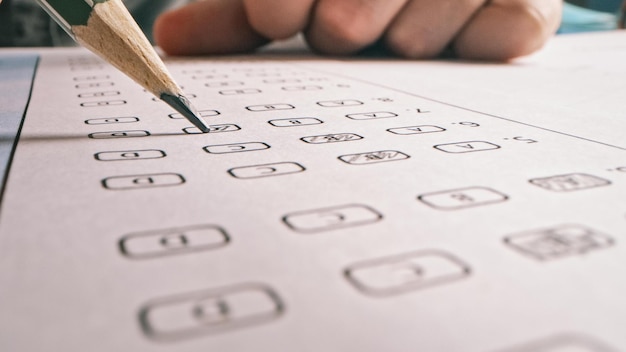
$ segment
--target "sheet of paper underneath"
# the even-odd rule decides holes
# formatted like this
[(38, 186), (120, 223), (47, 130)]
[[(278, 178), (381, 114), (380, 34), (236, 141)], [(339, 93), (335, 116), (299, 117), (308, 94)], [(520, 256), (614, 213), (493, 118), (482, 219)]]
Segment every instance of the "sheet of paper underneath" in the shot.
[(613, 34), (557, 38), (544, 52), (509, 65), (362, 59), (333, 60), (309, 56), (265, 55), (252, 57), (172, 59), (166, 64), (213, 128), (210, 134), (197, 134), (190, 124), (118, 72), (81, 49), (42, 50), (30, 104), (5, 189), (0, 219), (0, 351), (483, 351), (617, 351), (626, 349), (626, 249), (622, 244), (626, 226), (626, 117), (623, 109), (625, 34)]

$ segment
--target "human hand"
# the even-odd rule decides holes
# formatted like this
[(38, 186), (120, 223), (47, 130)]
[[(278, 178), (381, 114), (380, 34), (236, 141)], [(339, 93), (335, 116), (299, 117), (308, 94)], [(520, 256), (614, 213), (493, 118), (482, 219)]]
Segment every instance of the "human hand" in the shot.
[(560, 21), (562, 0), (273, 0), (203, 0), (161, 15), (155, 24), (154, 33), (157, 42), (167, 53), (177, 55), (206, 54), (218, 54), (249, 51), (272, 40), (284, 39), (302, 31), (309, 45), (320, 53), (338, 55), (352, 54), (380, 40), (392, 51), (402, 57), (421, 59), (437, 57), (450, 48), (457, 57), (466, 59), (505, 60), (531, 53), (540, 48), (555, 33)]

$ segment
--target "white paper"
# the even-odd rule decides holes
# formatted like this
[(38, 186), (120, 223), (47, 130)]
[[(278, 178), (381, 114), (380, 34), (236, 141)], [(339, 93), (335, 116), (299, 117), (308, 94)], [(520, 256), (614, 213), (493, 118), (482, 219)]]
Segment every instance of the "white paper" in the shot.
[(557, 37), (542, 53), (510, 64), (405, 61), (390, 59), (334, 59), (279, 53), (245, 57), (170, 59), (166, 64), (213, 129), (209, 134), (198, 134), (187, 122), (123, 75), (82, 49), (42, 49), (32, 95), (5, 187), (0, 215), (0, 351), (15, 351), (617, 351), (626, 350), (626, 250), (622, 243), (626, 228), (626, 119), (622, 96), (625, 86), (626, 33)]

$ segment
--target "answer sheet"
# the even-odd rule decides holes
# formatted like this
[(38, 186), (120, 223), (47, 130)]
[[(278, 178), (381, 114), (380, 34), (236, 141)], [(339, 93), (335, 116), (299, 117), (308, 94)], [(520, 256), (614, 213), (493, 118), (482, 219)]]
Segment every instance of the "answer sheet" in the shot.
[[(361, 351), (605, 352), (626, 350), (626, 120), (623, 93), (626, 89), (626, 32), (558, 37), (538, 54), (506, 64), (441, 61), (421, 62), (382, 58), (325, 58), (277, 50), (250, 56), (168, 58), (165, 63), (212, 128), (206, 135), (116, 70), (83, 49), (0, 50), (0, 76), (5, 89), (11, 63), (22, 62), (22, 81), (32, 78), (31, 99), (11, 106), (28, 106), (7, 167), (0, 214), (0, 351)], [(11, 131), (3, 130), (3, 141), (12, 141)]]

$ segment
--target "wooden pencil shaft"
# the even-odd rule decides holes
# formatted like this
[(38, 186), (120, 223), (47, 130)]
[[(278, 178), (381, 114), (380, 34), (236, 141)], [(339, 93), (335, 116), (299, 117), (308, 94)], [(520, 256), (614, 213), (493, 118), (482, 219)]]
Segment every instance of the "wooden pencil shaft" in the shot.
[[(83, 10), (88, 1), (94, 5), (89, 10), (89, 16), (85, 24), (70, 25), (70, 31), (76, 41), (101, 57), (126, 74), (149, 91), (159, 97), (164, 93), (175, 95), (183, 95), (180, 90), (169, 74), (166, 68), (152, 46), (121, 1), (122, 0), (99, 0), (95, 1), (85, 0), (45, 0), (47, 4), (56, 6), (53, 10), (62, 9), (57, 2), (65, 2), (79, 4)], [(52, 5), (51, 1), (55, 1)]]
[(196, 111), (184, 96), (182, 91), (172, 78), (158, 55), (124, 5), (121, 0), (37, 0), (42, 7), (65, 29), (72, 38), (82, 45), (101, 57), (178, 111), (203, 132), (208, 132), (209, 128), (204, 121), (198, 117)]

